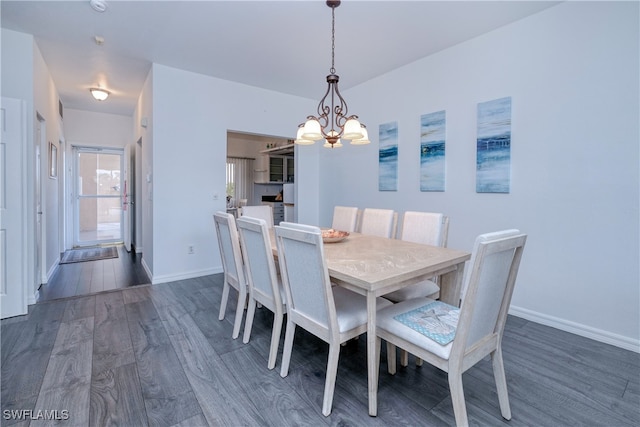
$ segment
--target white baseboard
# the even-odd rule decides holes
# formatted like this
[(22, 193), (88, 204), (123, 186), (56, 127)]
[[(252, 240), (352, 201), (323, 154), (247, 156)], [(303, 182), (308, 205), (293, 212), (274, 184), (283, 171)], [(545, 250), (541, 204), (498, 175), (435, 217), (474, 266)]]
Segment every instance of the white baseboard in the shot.
[(510, 306), (509, 314), (561, 330), (608, 344), (638, 353), (640, 353), (640, 340), (620, 335), (563, 319), (514, 306)]
[(154, 276), (151, 282), (153, 284), (157, 284), (171, 282), (173, 281), (189, 279), (203, 276), (221, 273), (223, 272), (222, 267), (216, 268), (191, 271), (187, 272), (183, 272), (179, 274), (170, 275)]
[[(58, 257), (52, 266), (48, 271), (46, 275), (46, 278), (41, 285), (46, 285), (59, 267), (60, 257)], [(40, 295), (39, 290), (36, 290), (33, 295), (28, 295), (27, 305), (31, 305), (35, 304), (39, 301)]]
[(151, 272), (148, 266), (144, 257), (141, 260), (142, 267), (143, 267), (149, 278), (151, 282), (152, 284), (153, 282), (153, 277)]
[(52, 266), (47, 273), (46, 278), (46, 282), (43, 283), (47, 284), (55, 272), (59, 265), (60, 257), (58, 257)]

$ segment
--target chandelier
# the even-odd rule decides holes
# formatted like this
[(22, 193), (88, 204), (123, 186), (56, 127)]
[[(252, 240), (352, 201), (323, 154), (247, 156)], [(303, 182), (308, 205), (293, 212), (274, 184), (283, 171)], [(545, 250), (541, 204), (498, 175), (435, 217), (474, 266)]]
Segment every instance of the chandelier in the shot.
[(304, 124), (299, 124), (295, 143), (303, 145), (309, 145), (324, 138), (326, 148), (342, 147), (341, 139), (351, 140), (351, 144), (361, 145), (370, 143), (366, 127), (358, 121), (358, 116), (348, 114), (347, 103), (341, 95), (338, 88), (339, 77), (335, 72), (335, 8), (339, 6), (341, 1), (326, 0), (326, 4), (332, 9), (332, 29), (331, 64), (330, 73), (327, 77), (328, 88), (317, 108), (317, 116), (310, 115)]

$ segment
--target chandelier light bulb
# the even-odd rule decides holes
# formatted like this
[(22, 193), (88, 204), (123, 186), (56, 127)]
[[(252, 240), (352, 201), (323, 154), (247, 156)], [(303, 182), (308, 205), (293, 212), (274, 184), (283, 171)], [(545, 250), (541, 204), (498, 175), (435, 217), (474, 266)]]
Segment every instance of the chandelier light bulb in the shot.
[(299, 126), (298, 129), (296, 137), (294, 143), (301, 145), (311, 145), (315, 143), (315, 141), (313, 140), (303, 138), (304, 128), (304, 126)]
[(344, 127), (344, 131), (343, 138), (349, 140), (360, 139), (364, 136), (361, 130), (362, 129), (361, 125), (357, 119), (353, 118), (346, 121)]
[(351, 142), (352, 145), (363, 145), (371, 143), (368, 137), (368, 133), (365, 127), (362, 127), (361, 130), (363, 137), (359, 139), (352, 139)]

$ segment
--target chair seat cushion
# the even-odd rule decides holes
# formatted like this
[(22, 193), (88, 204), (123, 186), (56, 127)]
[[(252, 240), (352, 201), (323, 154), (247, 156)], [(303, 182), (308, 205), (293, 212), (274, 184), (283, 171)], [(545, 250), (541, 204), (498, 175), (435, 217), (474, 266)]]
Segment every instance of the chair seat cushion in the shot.
[(407, 286), (396, 291), (384, 295), (383, 297), (395, 303), (411, 299), (425, 297), (429, 297), (434, 298), (433, 295), (438, 293), (440, 289), (437, 284), (430, 280), (424, 280), (413, 285)]
[(442, 345), (412, 328), (395, 319), (395, 317), (437, 301), (429, 298), (417, 298), (391, 305), (382, 309), (377, 312), (377, 328), (382, 329), (388, 332), (414, 344), (446, 360), (448, 359), (451, 351), (452, 342)]
[[(366, 297), (339, 286), (332, 287), (340, 333), (342, 333), (367, 323), (367, 316)], [(378, 310), (393, 305), (391, 302), (383, 298), (377, 298), (376, 302)]]

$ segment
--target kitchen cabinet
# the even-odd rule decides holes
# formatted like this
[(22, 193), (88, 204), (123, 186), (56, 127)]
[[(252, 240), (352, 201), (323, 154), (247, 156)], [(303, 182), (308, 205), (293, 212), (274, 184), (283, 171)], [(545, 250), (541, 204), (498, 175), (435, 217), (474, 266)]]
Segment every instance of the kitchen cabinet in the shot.
[(290, 156), (275, 156), (271, 155), (269, 158), (269, 169), (268, 178), (269, 182), (293, 182), (294, 176), (294, 158)]
[(276, 202), (262, 201), (262, 204), (265, 205), (271, 206), (274, 223), (274, 225), (278, 225), (285, 220), (284, 213), (284, 206), (283, 202)]
[(259, 183), (267, 183), (269, 180), (269, 155), (262, 154), (256, 158), (254, 165), (254, 182)]

